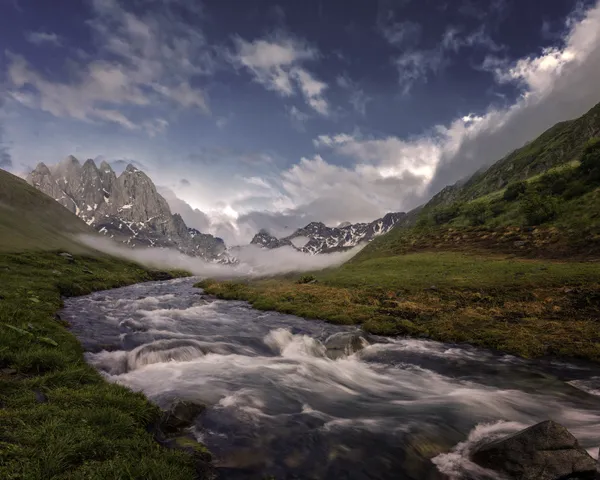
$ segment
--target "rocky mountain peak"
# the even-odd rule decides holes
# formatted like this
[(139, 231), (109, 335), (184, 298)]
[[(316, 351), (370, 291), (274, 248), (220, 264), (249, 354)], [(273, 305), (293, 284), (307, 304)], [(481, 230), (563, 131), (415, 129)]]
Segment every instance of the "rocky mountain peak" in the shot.
[(104, 160), (103, 160), (100, 165), (99, 170), (100, 170), (106, 173), (114, 172), (112, 167), (109, 163)]
[(74, 156), (73, 155), (69, 155), (60, 162), (59, 161), (59, 166), (63, 165), (66, 166), (72, 165), (77, 166), (81, 166), (81, 164), (78, 159)]
[(48, 167), (44, 162), (40, 162), (31, 173), (32, 174), (36, 173), (42, 175), (50, 175), (51, 173), (49, 168)]
[(208, 234), (204, 234), (197, 231), (191, 232), (180, 215), (173, 215), (167, 202), (158, 192), (153, 182), (144, 172), (129, 164), (118, 178), (108, 162), (102, 161), (99, 169), (93, 159), (88, 159), (82, 166), (75, 157), (69, 156), (54, 167), (49, 168), (41, 162), (26, 178), (29, 183), (56, 200), (103, 234), (132, 246), (169, 247), (176, 248), (185, 253), (221, 261), (226, 249), (224, 242)]
[(327, 228), (325, 224), (321, 222), (311, 222), (305, 227), (304, 228), (308, 230), (311, 229), (318, 229)]
[(291, 241), (280, 240), (273, 236), (265, 229), (261, 229), (253, 238), (250, 243), (261, 247), (270, 249), (277, 248), (287, 245), (291, 245)]
[(98, 169), (93, 159), (87, 159), (84, 163), (82, 168), (84, 169), (95, 170), (97, 171)]

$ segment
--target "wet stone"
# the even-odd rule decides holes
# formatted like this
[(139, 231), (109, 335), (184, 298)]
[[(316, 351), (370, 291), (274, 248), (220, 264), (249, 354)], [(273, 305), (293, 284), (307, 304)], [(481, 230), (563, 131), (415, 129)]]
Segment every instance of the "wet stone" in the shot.
[(206, 409), (205, 405), (182, 401), (178, 401), (172, 405), (170, 409), (163, 414), (160, 424), (162, 431), (167, 434), (178, 432), (193, 425), (194, 420)]
[(326, 355), (330, 358), (335, 360), (336, 359), (346, 357), (361, 350), (366, 346), (370, 344), (365, 334), (360, 332), (352, 333), (341, 332), (343, 333), (338, 333), (331, 336), (324, 342), (326, 349)]
[(568, 479), (589, 480), (596, 480), (596, 461), (578, 443), (574, 436), (564, 427), (550, 420), (535, 425), (517, 433), (480, 447), (472, 455), (473, 461), (482, 467), (499, 472), (520, 480), (564, 480)]

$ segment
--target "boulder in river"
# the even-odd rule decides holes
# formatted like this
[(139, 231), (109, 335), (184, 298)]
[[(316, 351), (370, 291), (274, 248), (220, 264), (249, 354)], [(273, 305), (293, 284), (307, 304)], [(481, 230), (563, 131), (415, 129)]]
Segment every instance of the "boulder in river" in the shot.
[(341, 332), (332, 335), (326, 339), (324, 343), (326, 350), (326, 355), (333, 360), (348, 356), (361, 350), (370, 343), (363, 332)]
[(520, 480), (594, 480), (596, 476), (596, 461), (578, 443), (575, 437), (564, 427), (552, 421), (548, 420), (532, 426), (526, 429), (482, 446), (472, 454), (472, 460), (477, 464), (483, 467), (506, 475), (510, 478)]

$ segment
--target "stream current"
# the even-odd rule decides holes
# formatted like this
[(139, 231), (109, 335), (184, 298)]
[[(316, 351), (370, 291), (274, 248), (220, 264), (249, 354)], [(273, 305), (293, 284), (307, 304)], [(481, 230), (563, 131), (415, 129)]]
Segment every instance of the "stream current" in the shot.
[(86, 350), (86, 359), (109, 380), (141, 392), (164, 409), (178, 399), (202, 403), (209, 407), (195, 420), (194, 435), (207, 445), (223, 478), (242, 479), (383, 479), (494, 478), (468, 461), (469, 452), (481, 442), (510, 434), (542, 420), (552, 419), (566, 426), (594, 457), (600, 442), (600, 377), (594, 365), (528, 361), (479, 349), (418, 339), (370, 337), (364, 349), (331, 360), (323, 344), (333, 335), (356, 332), (355, 327), (343, 327), (278, 313), (256, 311), (243, 302), (216, 300), (193, 287), (194, 279), (146, 283), (65, 300), (63, 315)]

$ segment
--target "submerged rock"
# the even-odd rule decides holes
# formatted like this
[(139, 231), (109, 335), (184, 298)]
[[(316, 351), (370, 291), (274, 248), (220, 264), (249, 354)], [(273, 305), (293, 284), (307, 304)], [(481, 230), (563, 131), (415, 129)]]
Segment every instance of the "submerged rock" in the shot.
[[(128, 353), (127, 360), (127, 370), (131, 371), (146, 365), (171, 361), (189, 361), (204, 355), (202, 347), (197, 341), (189, 339), (161, 339), (138, 347)], [(132, 320), (133, 323), (126, 323), (125, 326), (130, 327), (137, 323)]]
[(184, 452), (190, 455), (194, 460), (197, 478), (205, 480), (210, 480), (218, 478), (217, 472), (212, 464), (212, 456), (209, 450), (200, 442), (196, 439), (191, 429), (196, 419), (206, 409), (205, 405), (191, 402), (178, 400), (168, 410), (164, 412), (159, 421), (149, 426), (148, 430), (153, 434), (155, 440), (164, 447)]
[(340, 332), (328, 337), (324, 344), (326, 348), (326, 355), (330, 358), (335, 360), (339, 358), (346, 357), (361, 350), (370, 344), (365, 334), (361, 332)]
[(196, 404), (192, 402), (182, 401), (178, 401), (170, 407), (170, 409), (163, 414), (160, 424), (161, 431), (167, 434), (179, 432), (191, 426), (196, 418), (206, 409), (205, 405), (201, 404)]
[(480, 447), (472, 455), (472, 460), (477, 464), (485, 468), (496, 471), (518, 480), (592, 480), (596, 478), (596, 461), (578, 443), (574, 436), (564, 427), (554, 422), (549, 420)]

